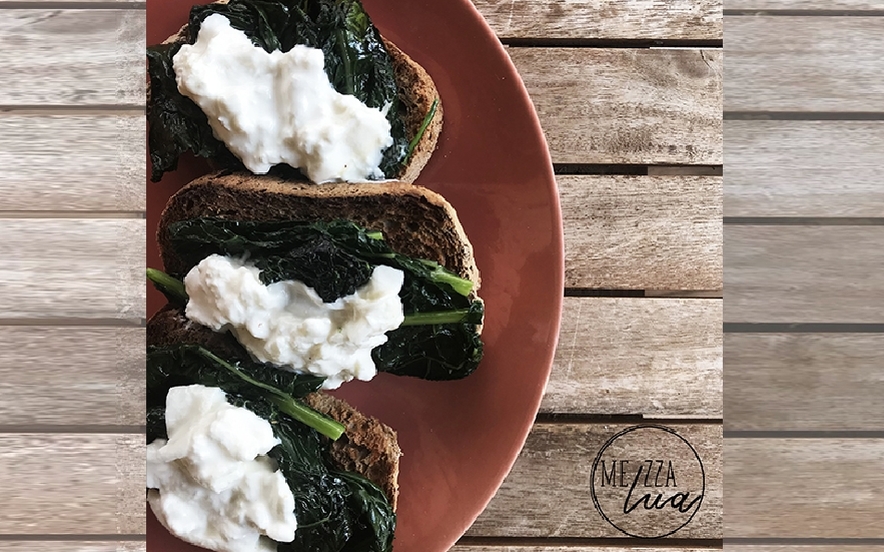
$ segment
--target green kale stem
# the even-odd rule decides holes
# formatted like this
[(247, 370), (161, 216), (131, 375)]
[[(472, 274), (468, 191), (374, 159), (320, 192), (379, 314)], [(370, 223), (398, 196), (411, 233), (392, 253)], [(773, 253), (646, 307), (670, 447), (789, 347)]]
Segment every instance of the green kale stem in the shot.
[(189, 299), (183, 282), (157, 269), (147, 268), (146, 271), (147, 278), (153, 283), (155, 287), (165, 295), (170, 302), (182, 305), (186, 305)]
[(268, 398), (285, 413), (294, 419), (314, 429), (323, 435), (333, 440), (337, 440), (345, 431), (345, 427), (336, 421), (321, 414), (300, 403), (290, 396), (271, 386), (258, 381), (248, 376), (232, 365), (200, 346), (197, 351), (203, 356), (218, 365), (228, 370), (242, 379), (255, 386), (267, 391), (272, 395)]
[(402, 166), (406, 164), (411, 156), (416, 146), (419, 142), (434, 116), (436, 112), (438, 104), (438, 98), (435, 98), (431, 106), (416, 134), (409, 144), (407, 153), (402, 162)]
[(456, 309), (454, 310), (406, 314), (404, 322), (399, 327), (424, 325), (451, 324), (466, 322), (471, 313), (471, 309)]
[(437, 263), (432, 263), (424, 262), (429, 266), (433, 266), (433, 270), (429, 275), (432, 281), (439, 283), (444, 283), (449, 285), (456, 292), (463, 296), (467, 296), (472, 290), (474, 285), (472, 281), (460, 277), (446, 269)]

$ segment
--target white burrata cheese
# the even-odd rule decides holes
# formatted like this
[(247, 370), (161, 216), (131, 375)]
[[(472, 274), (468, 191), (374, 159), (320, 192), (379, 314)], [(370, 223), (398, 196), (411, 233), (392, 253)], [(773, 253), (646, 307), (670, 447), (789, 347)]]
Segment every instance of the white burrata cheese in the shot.
[(216, 138), (224, 142), (252, 173), (265, 174), (276, 164), (284, 163), (301, 170), (314, 182), (353, 181), (384, 178), (380, 165), (383, 151), (392, 144), (391, 127), (384, 110), (368, 107), (354, 96), (340, 94), (332, 86), (324, 70), (324, 56), (321, 50), (299, 45), (284, 53), (278, 50), (269, 53), (253, 44), (242, 31), (232, 28), (228, 19), (219, 13), (204, 19), (194, 45), (183, 45), (173, 59), (178, 90), (197, 104), (206, 115)]
[(218, 331), (229, 329), (243, 346), (258, 360), (292, 371), (307, 372), (327, 378), (323, 384), (323, 389), (336, 389), (344, 382), (354, 379), (371, 380), (377, 372), (370, 351), (388, 341), (385, 333), (399, 327), (404, 320), (403, 307), (398, 295), (405, 278), (401, 270), (382, 265), (375, 267), (368, 282), (352, 294), (326, 304), (315, 291), (301, 282), (293, 280), (276, 282), (266, 286), (260, 281), (258, 268), (233, 258), (212, 254), (188, 272), (184, 282), (189, 299), (186, 308), (187, 318)]
[(269, 422), (247, 409), (230, 405), (222, 389), (195, 385), (171, 388), (167, 394), (165, 411), (168, 440), (157, 439), (147, 446), (147, 475), (148, 501), (158, 520), (174, 535), (192, 544), (222, 552), (276, 552), (276, 542), (292, 542), (297, 527), (294, 496), (285, 479), (266, 453), (279, 443)]

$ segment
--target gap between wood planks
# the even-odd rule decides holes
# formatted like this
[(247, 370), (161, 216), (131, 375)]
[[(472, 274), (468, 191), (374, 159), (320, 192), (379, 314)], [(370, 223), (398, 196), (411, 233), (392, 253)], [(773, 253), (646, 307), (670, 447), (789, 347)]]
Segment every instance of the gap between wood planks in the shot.
[(601, 175), (652, 176), (723, 176), (723, 165), (661, 165), (623, 164), (560, 163), (553, 163), (554, 175)]
[(644, 298), (703, 299), (722, 299), (722, 290), (642, 290), (620, 289), (597, 289), (575, 288), (564, 288), (564, 297), (621, 297)]
[(691, 425), (723, 425), (723, 420), (719, 418), (661, 417), (654, 417), (641, 414), (591, 414), (569, 413), (549, 413), (539, 412), (535, 418), (535, 424), (604, 424), (608, 425), (615, 424), (633, 424), (637, 425), (648, 424), (686, 426)]

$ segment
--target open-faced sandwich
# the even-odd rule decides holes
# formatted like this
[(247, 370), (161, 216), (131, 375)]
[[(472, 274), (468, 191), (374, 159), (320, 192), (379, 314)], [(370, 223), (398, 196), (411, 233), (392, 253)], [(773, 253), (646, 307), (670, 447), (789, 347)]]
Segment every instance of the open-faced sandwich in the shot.
[(149, 145), (153, 181), (158, 181), (165, 172), (176, 169), (180, 154), (187, 152), (208, 159), (214, 167), (249, 171), (255, 174), (294, 172), (292, 167), (313, 182), (383, 180), (414, 181), (434, 151), (442, 123), (442, 109), (435, 85), (425, 70), (379, 33), (358, 0), (225, 0), (192, 9), (186, 26), (162, 44), (148, 48), (150, 81), (148, 105)]
[(173, 534), (189, 542), (218, 551), (390, 551), (394, 528), (399, 450), (393, 430), (323, 393), (353, 379), (369, 380), (378, 372), (436, 380), (461, 379), (474, 371), (482, 357), (483, 304), (477, 293), (480, 284), (472, 249), (452, 207), (441, 196), (423, 188), (400, 182), (317, 185), (225, 170), (197, 179), (172, 196), (161, 217), (157, 238), (166, 272), (148, 270), (150, 278), (170, 302), (148, 322), (148, 481), (150, 505), (159, 519)]

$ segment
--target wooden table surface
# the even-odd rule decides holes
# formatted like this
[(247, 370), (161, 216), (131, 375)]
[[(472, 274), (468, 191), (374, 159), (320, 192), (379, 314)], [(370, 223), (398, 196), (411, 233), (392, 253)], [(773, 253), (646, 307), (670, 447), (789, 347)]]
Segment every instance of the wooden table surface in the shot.
[[(722, 6), (719, 0), (518, 0), (474, 0), (509, 52), (536, 106), (555, 164), (564, 220), (566, 283), (562, 330), (547, 393), (525, 448), (496, 497), (453, 551), (462, 552), (533, 552), (653, 549), (680, 551), (722, 547)], [(45, 550), (44, 539), (57, 551), (143, 550), (144, 296), (144, 2), (0, 2), (0, 186), (6, 193), (0, 216), (0, 309), (0, 351), (0, 473), (5, 512), (0, 518), (0, 550)], [(701, 451), (707, 478), (706, 497), (695, 519), (665, 542), (631, 540), (603, 520), (592, 505), (587, 473), (600, 446), (621, 429), (651, 420), (675, 429)], [(838, 227), (820, 251), (807, 244), (820, 239), (818, 227), (728, 226), (729, 238), (742, 245), (730, 285), (730, 322), (796, 322), (767, 309), (770, 295), (782, 293), (783, 278), (756, 266), (759, 250), (788, 244), (796, 266), (789, 293), (808, 321), (877, 322), (875, 309), (849, 309), (881, 282), (880, 272), (849, 290), (827, 309), (814, 311), (806, 296), (835, 292), (825, 279), (802, 279), (849, 242), (869, 249), (884, 236), (876, 227)], [(866, 122), (757, 121), (747, 118), (727, 122), (730, 161), (735, 169), (727, 216), (876, 216), (878, 211), (851, 200), (850, 193), (870, 188), (876, 165), (858, 166), (862, 175), (848, 191), (839, 186), (795, 197), (785, 185), (774, 192), (760, 186), (754, 170), (773, 180), (787, 178), (774, 155), (760, 169), (741, 154), (776, 133), (812, 137), (793, 153), (811, 160), (854, 153), (814, 149), (819, 140), (853, 132), (869, 132), (868, 151), (879, 150), (884, 138), (879, 125)], [(843, 72), (845, 57), (881, 55), (879, 48), (833, 50), (827, 65), (785, 68), (780, 91), (756, 105), (752, 89), (729, 90), (727, 109), (738, 112), (849, 109), (848, 95), (882, 99), (881, 82), (856, 80), (839, 98), (803, 96), (795, 74)], [(751, 356), (772, 348), (801, 348), (811, 358), (820, 341), (831, 337), (735, 333), (734, 379), (764, 378), (761, 368), (753, 372)], [(751, 46), (758, 29), (787, 35), (796, 22), (784, 17), (734, 17), (733, 72), (752, 71), (753, 57), (787, 45)], [(799, 452), (813, 448), (848, 457), (858, 450), (865, 455), (850, 464), (873, 475), (871, 457), (882, 451), (858, 441), (843, 449), (830, 440), (783, 442), (780, 471), (802, 467)], [(764, 402), (733, 410), (732, 428), (770, 429), (776, 413)], [(747, 509), (729, 518), (735, 536), (763, 536), (774, 521)], [(860, 335), (836, 343), (855, 352), (855, 379), (861, 382), (863, 355), (882, 344), (874, 336)], [(728, 451), (749, 466), (767, 441), (746, 438)], [(878, 31), (867, 19), (838, 21), (852, 35)], [(740, 1), (740, 9), (783, 4), (774, 0)], [(813, 39), (798, 39), (787, 47), (810, 52)], [(829, 32), (809, 24), (805, 36)], [(823, 380), (804, 386), (810, 398)], [(734, 462), (731, 477), (740, 482), (740, 463)], [(658, 452), (659, 443), (647, 442), (647, 455)], [(812, 503), (793, 515), (811, 515)], [(645, 456), (641, 442), (630, 454)], [(861, 260), (845, 270), (864, 270)]]

